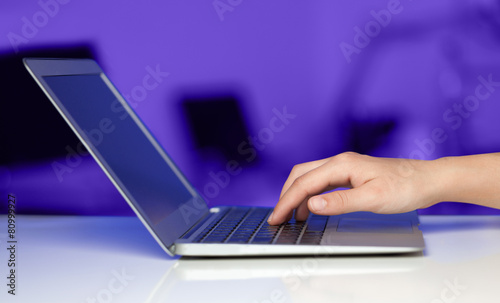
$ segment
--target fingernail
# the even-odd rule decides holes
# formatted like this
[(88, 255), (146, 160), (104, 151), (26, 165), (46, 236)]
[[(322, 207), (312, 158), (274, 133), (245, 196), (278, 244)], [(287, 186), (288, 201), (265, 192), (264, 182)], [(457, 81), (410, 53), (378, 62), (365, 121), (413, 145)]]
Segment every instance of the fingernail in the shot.
[(314, 197), (310, 199), (310, 207), (311, 207), (313, 211), (321, 211), (325, 209), (326, 205), (326, 200), (321, 197)]
[(267, 222), (269, 223), (272, 219), (273, 215), (273, 211), (269, 216)]

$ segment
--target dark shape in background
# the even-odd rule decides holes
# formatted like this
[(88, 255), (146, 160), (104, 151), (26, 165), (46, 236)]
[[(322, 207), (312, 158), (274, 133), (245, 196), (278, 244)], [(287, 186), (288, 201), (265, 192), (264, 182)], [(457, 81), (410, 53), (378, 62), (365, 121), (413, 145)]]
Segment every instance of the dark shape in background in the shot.
[[(94, 160), (89, 155), (83, 156), (87, 151), (78, 138), (57, 111), (23, 65), (22, 59), (26, 57), (49, 58), (96, 58), (91, 47), (83, 44), (74, 46), (50, 46), (13, 53), (0, 54), (0, 79), (2, 96), (0, 103), (0, 188), (1, 195), (0, 213), (7, 213), (7, 203), (3, 203), (8, 193), (16, 196), (16, 213), (25, 214), (115, 215), (119, 214), (132, 215), (131, 211)], [(57, 180), (56, 173), (52, 165), (56, 159), (61, 164), (65, 166), (64, 180)], [(68, 166), (68, 157), (72, 160), (73, 166)], [(75, 155), (77, 148), (80, 155)]]
[(53, 47), (24, 51), (15, 54), (8, 54), (0, 56), (0, 64), (1, 68), (0, 77), (2, 100), (0, 104), (0, 141), (7, 148), (2, 148), (2, 154), (0, 158), (0, 165), (26, 163), (56, 158), (68, 154), (67, 146), (77, 146), (79, 140), (36, 83), (23, 65), (22, 59), (26, 57), (53, 58), (95, 58), (90, 48), (86, 46), (64, 47)]
[(346, 150), (351, 150), (363, 154), (371, 154), (376, 149), (384, 145), (392, 133), (397, 124), (396, 121), (388, 119), (386, 120), (375, 120), (357, 121), (353, 119), (350, 124), (346, 127), (348, 134), (346, 145)]
[(234, 160), (243, 164), (248, 164), (243, 155), (238, 152), (238, 148), (242, 142), (248, 141), (249, 135), (247, 125), (241, 110), (238, 98), (232, 94), (219, 94), (219, 95), (193, 97), (195, 96), (184, 97), (182, 101), (182, 106), (191, 134), (195, 146), (202, 157), (215, 152), (224, 156), (224, 162)]

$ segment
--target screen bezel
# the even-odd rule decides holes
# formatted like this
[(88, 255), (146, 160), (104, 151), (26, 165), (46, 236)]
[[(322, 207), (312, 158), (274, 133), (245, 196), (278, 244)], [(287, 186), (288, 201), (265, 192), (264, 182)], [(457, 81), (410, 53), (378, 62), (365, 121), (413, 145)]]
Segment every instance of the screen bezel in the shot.
[[(96, 62), (90, 59), (58, 59), (24, 58), (23, 61), (25, 66), (52, 103), (81, 141), (142, 222), (160, 245), (169, 255), (174, 256), (175, 252), (174, 242), (208, 212), (207, 204), (179, 169), (133, 110), (128, 104)], [(157, 224), (151, 224), (143, 213), (141, 206), (135, 204), (129, 195), (126, 189), (114, 178), (112, 173), (105, 164), (105, 159), (102, 159), (98, 151), (94, 149), (93, 145), (88, 143), (81, 127), (71, 118), (71, 114), (66, 111), (64, 104), (51, 89), (44, 79), (44, 77), (55, 76), (73, 76), (76, 75), (99, 75), (110, 90), (150, 142), (194, 198), (182, 204), (179, 208), (186, 207), (194, 217), (190, 218), (189, 223), (189, 227), (181, 222), (182, 218), (169, 215)], [(171, 231), (173, 226), (179, 226), (179, 224), (186, 227), (174, 234)]]

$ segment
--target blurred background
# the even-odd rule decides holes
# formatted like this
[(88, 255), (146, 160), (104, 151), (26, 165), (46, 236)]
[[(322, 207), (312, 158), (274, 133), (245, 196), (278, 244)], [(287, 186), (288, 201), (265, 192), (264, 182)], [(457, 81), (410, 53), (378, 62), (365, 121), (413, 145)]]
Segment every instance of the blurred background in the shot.
[[(128, 1), (24, 0), (0, 2), (0, 193), (4, 212), (8, 192), (17, 195), (17, 213), (42, 214), (112, 215), (133, 215), (131, 210), (22, 66), (22, 57), (63, 57), (95, 59), (189, 179), (211, 205), (224, 204), (275, 205), (284, 181), (294, 164), (331, 156), (344, 151), (353, 151), (376, 156), (424, 159), (500, 151), (500, 93), (493, 82), (500, 82), (500, 0), (433, 1), (429, 0), (299, 1), (256, 1), (238, 0), (190, 1)], [(473, 205), (442, 203), (420, 212), (424, 214), (491, 214), (500, 212)]]

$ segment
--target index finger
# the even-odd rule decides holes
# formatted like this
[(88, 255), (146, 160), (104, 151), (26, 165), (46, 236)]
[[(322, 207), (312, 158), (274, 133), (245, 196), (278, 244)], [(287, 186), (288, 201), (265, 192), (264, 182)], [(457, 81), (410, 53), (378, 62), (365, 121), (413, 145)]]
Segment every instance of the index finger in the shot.
[(285, 221), (288, 214), (302, 203), (309, 197), (316, 195), (328, 190), (344, 186), (351, 186), (349, 173), (344, 171), (340, 170), (338, 165), (333, 161), (327, 161), (326, 163), (300, 176), (294, 180), (286, 191), (282, 196), (275, 207), (272, 216), (270, 216), (269, 224), (274, 225), (279, 224)]
[(324, 159), (318, 160), (304, 163), (297, 165), (295, 165), (290, 173), (289, 177), (287, 179), (284, 184), (280, 195), (280, 200), (284, 194), (289, 188), (297, 178), (314, 169), (324, 164), (330, 160), (330, 158), (326, 158)]

